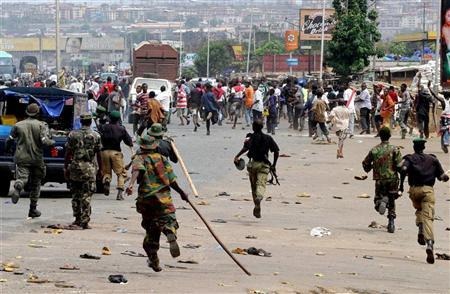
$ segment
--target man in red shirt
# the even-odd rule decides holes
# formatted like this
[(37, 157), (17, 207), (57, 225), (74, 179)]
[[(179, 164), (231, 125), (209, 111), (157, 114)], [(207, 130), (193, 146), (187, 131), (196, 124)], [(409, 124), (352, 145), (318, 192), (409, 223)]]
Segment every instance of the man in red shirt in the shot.
[(112, 83), (112, 79), (109, 75), (107, 78), (107, 82), (102, 86), (102, 88), (101, 92), (103, 93), (107, 92), (109, 95), (114, 90), (114, 86), (116, 86)]

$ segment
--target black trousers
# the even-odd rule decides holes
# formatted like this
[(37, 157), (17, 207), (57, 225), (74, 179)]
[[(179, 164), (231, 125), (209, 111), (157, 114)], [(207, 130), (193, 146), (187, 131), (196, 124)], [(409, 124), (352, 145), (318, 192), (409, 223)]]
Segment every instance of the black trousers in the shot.
[(370, 132), (370, 110), (367, 108), (365, 107), (360, 109), (360, 122), (362, 130), (363, 131)]

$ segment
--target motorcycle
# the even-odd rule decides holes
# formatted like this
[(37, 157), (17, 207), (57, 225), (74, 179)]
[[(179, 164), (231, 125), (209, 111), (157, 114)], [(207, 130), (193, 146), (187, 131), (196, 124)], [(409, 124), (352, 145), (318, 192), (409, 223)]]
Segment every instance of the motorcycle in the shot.
[(448, 153), (448, 149), (450, 142), (450, 114), (443, 114), (440, 118), (440, 130), (439, 134), (441, 135), (441, 147), (444, 152), (444, 153)]

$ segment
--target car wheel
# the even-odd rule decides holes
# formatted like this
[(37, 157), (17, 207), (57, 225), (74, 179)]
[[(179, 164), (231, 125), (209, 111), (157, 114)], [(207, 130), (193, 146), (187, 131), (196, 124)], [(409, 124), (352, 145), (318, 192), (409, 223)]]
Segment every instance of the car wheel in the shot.
[(8, 179), (0, 179), (0, 195), (1, 197), (5, 197), (8, 196), (10, 188), (10, 183), (12, 182)]

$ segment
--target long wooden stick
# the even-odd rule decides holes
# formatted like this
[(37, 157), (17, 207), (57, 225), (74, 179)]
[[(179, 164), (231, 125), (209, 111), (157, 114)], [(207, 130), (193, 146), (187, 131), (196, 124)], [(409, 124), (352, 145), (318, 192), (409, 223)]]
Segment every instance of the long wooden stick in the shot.
[[(207, 228), (214, 238), (219, 244), (223, 249), (231, 258), (247, 275), (251, 276), (251, 273), (237, 260), (223, 243), (218, 237), (208, 223), (204, 218), (202, 215), (190, 200), (188, 198), (188, 201), (187, 201), (203, 222)], [(173, 141), (171, 141), (171, 145), (178, 159), (182, 169), (187, 179), (191, 189), (196, 197), (198, 196), (198, 193), (196, 188), (189, 174), (185, 164), (178, 151)]]

